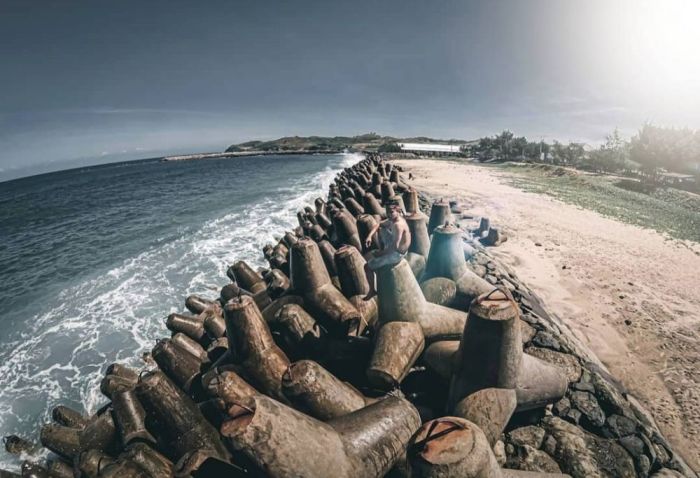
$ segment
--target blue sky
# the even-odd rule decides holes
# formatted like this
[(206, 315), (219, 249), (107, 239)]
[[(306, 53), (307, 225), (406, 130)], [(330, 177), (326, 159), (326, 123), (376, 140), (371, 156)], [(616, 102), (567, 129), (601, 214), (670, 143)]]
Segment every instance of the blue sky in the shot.
[(694, 50), (700, 41), (694, 22), (700, 14), (699, 2), (691, 0), (629, 0), (357, 1), (137, 1), (4, 1), (0, 3), (0, 164), (1, 173), (58, 169), (67, 165), (143, 157), (172, 152), (221, 150), (232, 142), (297, 134), (350, 135), (373, 131), (383, 134), (470, 138), (491, 134), (507, 128), (534, 139), (597, 142), (616, 126), (629, 136), (646, 120), (663, 125), (700, 128), (700, 58)]

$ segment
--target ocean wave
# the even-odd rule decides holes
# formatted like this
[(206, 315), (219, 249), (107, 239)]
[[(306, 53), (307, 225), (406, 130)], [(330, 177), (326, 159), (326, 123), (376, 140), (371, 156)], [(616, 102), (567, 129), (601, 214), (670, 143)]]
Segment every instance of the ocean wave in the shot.
[[(46, 298), (47, 308), (27, 322), (19, 337), (4, 345), (0, 355), (0, 434), (16, 433), (36, 438), (41, 424), (50, 420), (50, 411), (55, 405), (64, 404), (92, 413), (107, 401), (99, 392), (99, 383), (108, 364), (118, 361), (140, 366), (140, 355), (153, 346), (155, 340), (168, 334), (163, 320), (169, 313), (183, 311), (185, 295), (196, 293), (213, 298), (218, 295), (218, 289), (228, 281), (225, 274), (227, 267), (241, 258), (256, 266), (263, 266), (262, 246), (296, 226), (296, 211), (325, 193), (338, 172), (360, 160), (360, 155), (344, 155), (338, 163), (315, 174), (300, 178), (279, 188), (274, 195), (256, 203), (237, 208), (230, 213), (207, 222), (196, 231), (188, 230), (172, 241), (159, 243), (100, 274), (62, 290), (57, 297)], [(6, 458), (0, 465), (17, 465), (13, 458)]]

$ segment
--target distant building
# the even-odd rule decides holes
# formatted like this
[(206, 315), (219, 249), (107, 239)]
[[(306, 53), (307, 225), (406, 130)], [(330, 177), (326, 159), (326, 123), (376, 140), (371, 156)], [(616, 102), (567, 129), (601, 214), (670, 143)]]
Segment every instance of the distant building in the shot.
[(455, 145), (431, 143), (402, 143), (400, 142), (396, 144), (401, 148), (402, 152), (419, 153), (431, 155), (440, 155), (461, 154), (461, 145)]

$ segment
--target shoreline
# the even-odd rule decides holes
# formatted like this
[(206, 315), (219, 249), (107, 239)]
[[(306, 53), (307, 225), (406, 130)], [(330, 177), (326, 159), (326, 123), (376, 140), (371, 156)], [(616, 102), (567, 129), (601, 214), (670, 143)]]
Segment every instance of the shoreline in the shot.
[[(131, 466), (127, 437), (119, 445), (111, 441), (130, 426), (163, 454), (168, 467), (196, 471), (208, 457), (233, 473), (228, 439), (244, 454), (254, 470), (317, 470), (314, 456), (302, 453), (313, 448), (315, 441), (284, 439), (304, 413), (305, 431), (317, 426), (343, 441), (343, 432), (333, 430), (333, 418), (354, 414), (352, 436), (371, 436), (367, 447), (329, 454), (323, 469), (344, 471), (341, 476), (382, 476), (389, 471), (404, 472), (401, 457), (408, 446), (410, 459), (416, 459), (415, 430), (429, 428), (431, 420), (444, 415), (449, 386), (457, 378), (471, 381), (447, 354), (432, 360), (427, 346), (453, 347), (468, 338), (478, 342), (480, 331), (466, 328), (467, 315), (481, 324), (493, 320), (488, 316), (476, 316), (456, 302), (427, 302), (418, 281), (429, 266), (443, 284), (469, 278), (460, 300), (481, 294), (484, 302), (501, 301), (512, 313), (506, 319), (509, 340), (490, 342), (492, 359), (505, 353), (504, 363), (515, 364), (519, 379), (502, 386), (483, 384), (487, 389), (508, 391), (510, 412), (505, 416), (476, 411), (478, 422), (494, 439), (480, 451), (488, 456), (494, 476), (502, 469), (569, 474), (576, 478), (592, 476), (640, 476), (670, 468), (693, 476), (646, 412), (575, 338), (566, 323), (549, 312), (542, 299), (496, 256), (499, 250), (478, 246), (466, 262), (457, 229), (447, 225), (433, 234), (445, 246), (433, 254), (424, 213), (449, 212), (448, 204), (426, 202), (426, 187), (413, 189), (391, 164), (366, 159), (336, 175), (326, 201), (320, 197), (298, 213), (299, 226), (262, 250), (271, 269), (255, 270), (240, 260), (226, 272), (231, 282), (223, 286), (216, 300), (190, 294), (184, 303), (191, 314), (171, 314), (165, 324), (173, 337), (160, 339), (152, 350), (143, 355), (145, 365), (134, 370), (118, 363), (109, 367), (99, 389), (112, 401), (89, 418), (67, 408), (51, 414), (60, 425), (67, 415), (86, 425), (74, 430), (79, 446), (120, 457), (105, 467)], [(359, 221), (374, 220), (354, 198), (371, 198), (364, 207), (404, 197), (417, 238), (427, 239), (411, 257), (377, 271), (379, 294), (373, 306), (362, 299), (369, 289), (363, 271), (364, 238), (358, 230)], [(67, 447), (51, 423), (42, 430), (41, 443), (68, 460), (52, 462), (65, 467), (74, 460), (82, 461), (81, 449)], [(291, 368), (304, 364), (323, 373), (315, 384), (293, 374)], [(96, 428), (110, 430), (104, 441), (94, 442)], [(499, 299), (488, 299), (496, 287), (511, 291)], [(499, 374), (512, 375), (511, 365), (499, 364)], [(249, 426), (254, 430), (241, 436), (234, 429)], [(344, 383), (352, 384), (339, 396), (333, 392)], [(228, 351), (228, 338), (234, 339), (235, 353)], [(468, 269), (457, 279), (451, 271)], [(198, 407), (215, 401), (216, 409)], [(450, 271), (437, 272), (444, 262)], [(240, 420), (242, 409), (251, 419)], [(208, 455), (198, 455), (206, 445)], [(627, 447), (641, 442), (641, 449)]]
[(340, 154), (344, 151), (334, 150), (322, 150), (312, 151), (302, 150), (280, 151), (266, 151), (261, 151), (222, 152), (202, 153), (196, 153), (184, 155), (180, 155), (166, 156), (161, 158), (161, 161), (184, 161), (208, 159), (221, 158), (231, 158), (255, 156), (286, 155), (303, 155), (326, 154)]

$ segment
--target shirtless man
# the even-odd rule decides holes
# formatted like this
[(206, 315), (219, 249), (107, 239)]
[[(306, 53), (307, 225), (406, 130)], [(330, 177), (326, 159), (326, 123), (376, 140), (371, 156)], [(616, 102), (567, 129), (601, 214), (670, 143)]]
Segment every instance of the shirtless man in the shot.
[(388, 218), (372, 228), (365, 241), (366, 247), (370, 247), (375, 234), (378, 234), (379, 245), (379, 249), (372, 252), (372, 256), (365, 265), (364, 269), (370, 289), (364, 300), (368, 300), (377, 295), (375, 284), (375, 276), (374, 271), (386, 265), (393, 265), (398, 264), (407, 252), (411, 242), (411, 234), (402, 212), (401, 208), (398, 202), (390, 202), (387, 207), (387, 212)]

